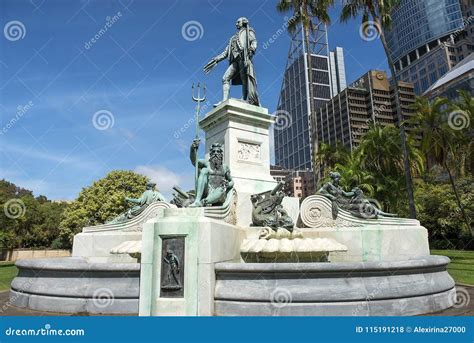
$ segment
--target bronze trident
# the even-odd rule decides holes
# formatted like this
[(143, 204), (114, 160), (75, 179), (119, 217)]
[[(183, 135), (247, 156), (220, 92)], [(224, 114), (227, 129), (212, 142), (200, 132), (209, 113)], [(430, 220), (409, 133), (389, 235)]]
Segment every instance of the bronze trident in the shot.
[[(199, 124), (200, 106), (201, 102), (205, 101), (206, 99), (206, 88), (205, 84), (203, 84), (202, 89), (203, 93), (201, 98), (201, 86), (199, 82), (197, 84), (197, 96), (195, 96), (195, 89), (194, 84), (193, 82), (192, 89), (192, 100), (197, 103), (195, 116), (196, 128), (195, 139), (199, 139), (199, 128), (200, 130)], [(198, 171), (198, 165), (197, 156), (196, 154), (195, 173), (195, 190), (197, 193)]]

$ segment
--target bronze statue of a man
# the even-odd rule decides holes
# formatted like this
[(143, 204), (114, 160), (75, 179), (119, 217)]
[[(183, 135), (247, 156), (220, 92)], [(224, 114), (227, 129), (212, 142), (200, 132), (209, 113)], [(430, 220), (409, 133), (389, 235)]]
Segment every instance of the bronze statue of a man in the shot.
[(190, 158), (193, 165), (198, 164), (199, 171), (195, 196), (195, 200), (189, 207), (203, 207), (215, 205), (222, 205), (226, 200), (228, 192), (232, 190), (234, 183), (231, 176), (229, 167), (224, 162), (224, 153), (221, 144), (217, 143), (212, 144), (209, 153), (209, 161), (197, 159), (197, 151), (200, 143), (200, 139), (194, 139), (190, 151)]
[(257, 42), (254, 29), (250, 27), (247, 17), (240, 17), (236, 23), (237, 31), (230, 39), (228, 45), (221, 54), (215, 57), (208, 62), (204, 68), (205, 74), (209, 73), (216, 64), (224, 59), (228, 59), (229, 65), (222, 79), (223, 85), (223, 101), (229, 99), (230, 85), (242, 85), (242, 93), (243, 100), (253, 105), (260, 106), (257, 90), (257, 83), (252, 59), (255, 54), (257, 47)]

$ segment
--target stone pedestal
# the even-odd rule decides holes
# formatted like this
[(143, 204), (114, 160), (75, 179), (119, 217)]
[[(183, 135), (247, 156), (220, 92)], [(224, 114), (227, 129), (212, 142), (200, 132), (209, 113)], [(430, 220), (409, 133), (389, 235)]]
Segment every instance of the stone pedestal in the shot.
[[(219, 262), (239, 260), (239, 249), (245, 235), (245, 230), (219, 220), (205, 217), (203, 208), (182, 208), (180, 209), (165, 209), (163, 218), (152, 220), (145, 224), (143, 233), (140, 284), (140, 296), (139, 315), (144, 316), (210, 316), (214, 314), (214, 293), (215, 277), (214, 264)], [(170, 245), (179, 259), (179, 274), (181, 286), (174, 290), (169, 290), (169, 265), (163, 258), (166, 251)]]
[(270, 174), (269, 127), (274, 121), (274, 117), (268, 114), (268, 109), (251, 105), (236, 99), (229, 99), (206, 114), (204, 118), (200, 120), (200, 126), (205, 132), (206, 154), (212, 144), (217, 142), (224, 146), (225, 163), (229, 165), (238, 195), (237, 218), (237, 224), (241, 226), (248, 226), (251, 222), (251, 214), (252, 206), (249, 195), (270, 190), (276, 186), (276, 182)]

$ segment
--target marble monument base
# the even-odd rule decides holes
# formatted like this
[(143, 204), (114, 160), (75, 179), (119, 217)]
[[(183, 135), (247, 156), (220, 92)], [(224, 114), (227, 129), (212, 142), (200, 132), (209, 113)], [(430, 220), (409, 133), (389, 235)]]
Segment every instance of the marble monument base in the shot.
[(138, 314), (139, 283), (140, 267), (139, 263), (92, 263), (83, 258), (65, 257), (67, 258), (18, 260), (16, 264), (19, 271), (18, 276), (12, 281), (9, 301), (11, 305), (32, 310), (80, 314), (84, 313), (105, 314)]
[[(209, 316), (214, 314), (214, 292), (215, 276), (214, 265), (219, 262), (239, 261), (239, 248), (245, 236), (245, 230), (232, 224), (204, 216), (205, 208), (180, 208), (178, 209), (165, 209), (163, 218), (158, 218), (145, 224), (142, 239), (141, 272), (140, 281), (140, 299), (139, 316)], [(167, 251), (176, 256), (180, 267), (170, 265)]]
[(426, 256), (421, 258), (403, 261), (347, 263), (216, 263), (215, 315), (220, 316), (404, 316), (425, 314), (443, 310), (455, 305), (455, 283), (445, 269), (450, 259), (440, 256)]

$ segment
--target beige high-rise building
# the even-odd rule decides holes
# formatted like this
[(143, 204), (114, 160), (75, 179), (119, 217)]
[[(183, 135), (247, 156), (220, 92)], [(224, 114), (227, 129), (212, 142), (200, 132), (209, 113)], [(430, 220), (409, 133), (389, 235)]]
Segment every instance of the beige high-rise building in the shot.
[[(318, 110), (313, 119), (313, 141), (315, 152), (321, 143), (332, 144), (341, 143), (353, 150), (359, 143), (362, 137), (368, 130), (371, 123), (378, 123), (382, 125), (395, 125), (397, 121), (394, 93), (389, 81), (385, 72), (372, 69), (330, 100), (325, 106)], [(399, 82), (402, 115), (404, 120), (413, 115), (413, 110), (409, 107), (416, 101), (412, 83)]]

